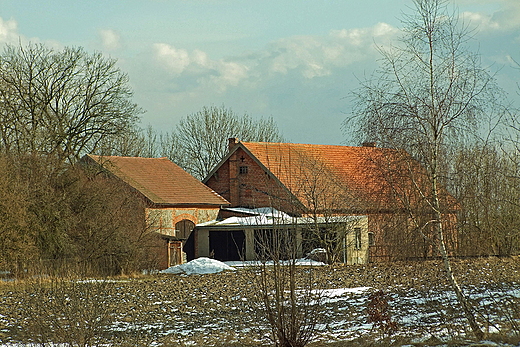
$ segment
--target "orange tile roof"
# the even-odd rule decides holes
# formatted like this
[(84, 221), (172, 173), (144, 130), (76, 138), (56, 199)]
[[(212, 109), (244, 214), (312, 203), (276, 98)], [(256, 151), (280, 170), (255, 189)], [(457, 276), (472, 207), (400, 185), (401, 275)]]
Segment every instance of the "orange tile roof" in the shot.
[(90, 154), (86, 156), (103, 167), (141, 193), (153, 203), (161, 205), (228, 205), (229, 202), (174, 163), (167, 158), (148, 158), (134, 157), (100, 156)]
[[(309, 192), (305, 190), (305, 184), (309, 185), (309, 180), (314, 180), (314, 190), (319, 189), (322, 195), (321, 199), (325, 198), (329, 200), (335, 195), (345, 205), (337, 208), (347, 208), (363, 210), (370, 208), (384, 209), (388, 208), (395, 209), (395, 199), (390, 203), (390, 196), (395, 189), (386, 178), (390, 175), (395, 179), (398, 175), (404, 184), (399, 189), (408, 189), (412, 190), (411, 181), (406, 171), (411, 162), (416, 172), (425, 172), (417, 162), (412, 160), (406, 152), (393, 149), (374, 147), (364, 147), (283, 143), (247, 142), (239, 142), (305, 205), (309, 206)], [(393, 159), (400, 158), (407, 161), (406, 165), (401, 164), (400, 169)], [(344, 192), (333, 191), (334, 186), (342, 188)]]

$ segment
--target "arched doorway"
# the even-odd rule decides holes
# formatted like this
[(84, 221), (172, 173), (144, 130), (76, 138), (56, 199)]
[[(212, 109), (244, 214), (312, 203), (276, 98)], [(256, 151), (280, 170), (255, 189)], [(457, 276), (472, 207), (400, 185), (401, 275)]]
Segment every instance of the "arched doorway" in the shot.
[(195, 242), (194, 238), (195, 236), (193, 232), (195, 225), (192, 221), (187, 219), (183, 219), (175, 224), (175, 235), (177, 239), (182, 240), (183, 245), (182, 250), (186, 255), (187, 261), (194, 259), (195, 253)]

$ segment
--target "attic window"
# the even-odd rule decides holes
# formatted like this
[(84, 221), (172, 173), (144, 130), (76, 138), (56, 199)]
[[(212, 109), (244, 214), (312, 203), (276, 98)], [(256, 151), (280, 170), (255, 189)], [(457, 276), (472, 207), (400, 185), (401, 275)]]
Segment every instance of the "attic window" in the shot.
[(239, 174), (247, 174), (248, 172), (248, 166), (240, 166), (239, 169)]

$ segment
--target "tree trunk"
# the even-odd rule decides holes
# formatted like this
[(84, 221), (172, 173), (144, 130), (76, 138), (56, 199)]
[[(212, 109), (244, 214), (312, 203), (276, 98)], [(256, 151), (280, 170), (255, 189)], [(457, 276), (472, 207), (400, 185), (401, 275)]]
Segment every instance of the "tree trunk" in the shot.
[(453, 273), (450, 260), (447, 252), (442, 223), (442, 216), (439, 210), (439, 203), (436, 191), (434, 191), (434, 200), (433, 204), (435, 209), (435, 225), (439, 251), (441, 255), (447, 278), (454, 291), (459, 302), (463, 309), (465, 318), (467, 319), (472, 330), (477, 340), (484, 340), (484, 333), (480, 328), (477, 322), (472, 308), (457, 281)]

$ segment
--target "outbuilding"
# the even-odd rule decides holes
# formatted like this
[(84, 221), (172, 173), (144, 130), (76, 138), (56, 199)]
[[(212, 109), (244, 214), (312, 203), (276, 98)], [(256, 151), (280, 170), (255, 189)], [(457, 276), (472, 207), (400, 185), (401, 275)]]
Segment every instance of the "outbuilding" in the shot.
[(158, 250), (159, 268), (162, 269), (185, 262), (186, 258), (194, 258), (197, 251), (195, 238), (190, 237), (196, 225), (216, 219), (221, 208), (229, 205), (228, 201), (185, 171), (167, 158), (152, 158), (109, 156), (101, 156), (88, 154), (82, 158), (81, 162), (86, 169), (98, 170), (112, 178), (125, 182), (129, 188), (135, 190), (140, 199), (145, 201), (145, 215), (147, 228), (151, 231), (156, 233), (161, 241)]

